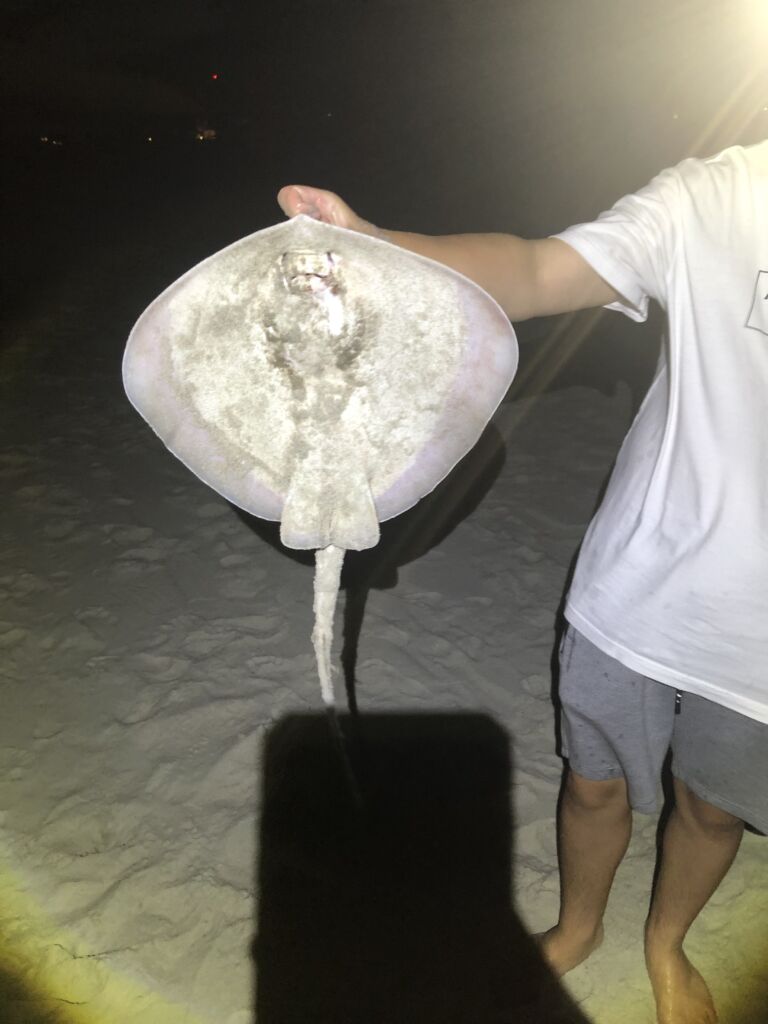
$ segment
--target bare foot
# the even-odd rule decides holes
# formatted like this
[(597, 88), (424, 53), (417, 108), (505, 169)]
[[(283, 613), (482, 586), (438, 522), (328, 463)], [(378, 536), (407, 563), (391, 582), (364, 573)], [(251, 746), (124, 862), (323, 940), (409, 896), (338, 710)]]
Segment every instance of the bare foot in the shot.
[(718, 1016), (709, 990), (703, 978), (690, 962), (682, 949), (660, 949), (646, 944), (646, 963), (655, 998), (658, 1024), (717, 1024)]
[(538, 944), (544, 958), (557, 976), (561, 976), (574, 968), (587, 959), (592, 952), (602, 944), (604, 934), (602, 923), (594, 933), (586, 937), (575, 937), (564, 932), (558, 924), (546, 932), (533, 935), (534, 939)]

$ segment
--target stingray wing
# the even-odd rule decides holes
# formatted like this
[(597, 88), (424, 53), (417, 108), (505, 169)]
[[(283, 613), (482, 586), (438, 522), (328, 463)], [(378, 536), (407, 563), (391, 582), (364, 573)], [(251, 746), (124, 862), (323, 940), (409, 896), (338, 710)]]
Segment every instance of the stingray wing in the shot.
[(259, 517), (280, 521), (284, 543), (298, 548), (366, 548), (378, 541), (378, 523), (404, 511), (435, 487), (474, 444), (512, 381), (518, 361), (515, 334), (502, 310), (482, 289), (448, 268), (386, 242), (300, 216), (246, 237), (200, 263), (162, 293), (139, 318), (128, 340), (122, 371), (128, 398), (172, 452), (198, 476), (233, 503)]

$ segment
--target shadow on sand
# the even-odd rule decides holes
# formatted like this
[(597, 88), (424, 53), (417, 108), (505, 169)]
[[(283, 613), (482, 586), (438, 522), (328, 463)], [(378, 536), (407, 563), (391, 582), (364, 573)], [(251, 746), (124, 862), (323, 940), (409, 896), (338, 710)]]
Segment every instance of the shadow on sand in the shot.
[(543, 962), (534, 941), (516, 915), (512, 903), (513, 825), (510, 812), (511, 755), (508, 735), (487, 715), (457, 714), (343, 716), (337, 739), (325, 715), (290, 716), (276, 724), (267, 737), (263, 771), (264, 785), (259, 847), (257, 938), (253, 947), (257, 973), (256, 1019), (262, 1024), (589, 1024), (587, 1020)]

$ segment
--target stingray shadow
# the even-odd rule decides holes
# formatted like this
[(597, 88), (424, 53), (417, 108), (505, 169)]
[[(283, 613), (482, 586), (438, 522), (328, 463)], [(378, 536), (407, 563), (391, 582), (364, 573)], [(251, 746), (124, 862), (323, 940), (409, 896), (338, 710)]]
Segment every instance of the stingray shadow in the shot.
[[(390, 589), (398, 583), (398, 568), (422, 556), (448, 536), (479, 504), (498, 476), (505, 463), (506, 449), (502, 436), (493, 423), (489, 423), (474, 446), (435, 489), (410, 509), (381, 525), (381, 538), (376, 547), (346, 554), (340, 585), (345, 592), (343, 635), (341, 658), (349, 710), (356, 713), (355, 672), (358, 644), (368, 596), (371, 589)], [(308, 566), (314, 564), (314, 552), (288, 549), (280, 542), (279, 523), (267, 522), (235, 507), (238, 515), (259, 537), (294, 560)]]

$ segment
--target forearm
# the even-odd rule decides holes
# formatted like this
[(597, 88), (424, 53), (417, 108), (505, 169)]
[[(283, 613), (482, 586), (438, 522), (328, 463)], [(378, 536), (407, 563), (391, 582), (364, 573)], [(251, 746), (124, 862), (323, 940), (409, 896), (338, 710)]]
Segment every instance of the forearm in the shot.
[(509, 234), (490, 233), (434, 236), (381, 229), (360, 217), (336, 193), (301, 185), (284, 186), (278, 195), (278, 201), (287, 216), (305, 214), (330, 224), (378, 237), (453, 268), (475, 282), (493, 296), (512, 321), (516, 321), (604, 305), (616, 300), (619, 296), (571, 246), (556, 237), (528, 240)]
[(512, 320), (523, 320), (536, 314), (533, 301), (535, 291), (534, 270), (530, 243), (514, 236), (499, 234), (468, 234), (435, 236), (396, 231), (384, 231), (383, 236), (395, 244), (446, 265), (468, 277), (492, 295)]
[(528, 240), (509, 234), (468, 234), (435, 236), (395, 231), (378, 231), (381, 236), (397, 245), (447, 265), (471, 279), (493, 296), (512, 321), (521, 321), (532, 317), (549, 315), (602, 305), (615, 300), (618, 294), (571, 248), (556, 238)]

